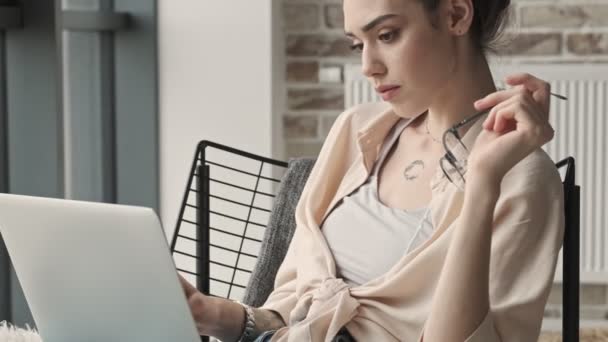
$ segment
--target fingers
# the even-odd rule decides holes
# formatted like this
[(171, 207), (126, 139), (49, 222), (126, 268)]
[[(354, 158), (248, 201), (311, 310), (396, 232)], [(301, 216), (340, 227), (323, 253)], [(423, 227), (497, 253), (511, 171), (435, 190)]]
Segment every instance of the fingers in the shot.
[(532, 95), (532, 96), (537, 103), (541, 104), (542, 108), (548, 113), (550, 106), (550, 90), (551, 88), (549, 83), (534, 76), (528, 73), (518, 73), (507, 76), (505, 79), (506, 83), (512, 86), (520, 85), (526, 88)]
[(190, 298), (194, 294), (198, 292), (198, 290), (184, 278), (178, 272), (178, 277), (182, 287), (186, 296), (186, 298)]
[(524, 86), (517, 86), (512, 88), (504, 90), (497, 91), (490, 94), (481, 99), (477, 100), (474, 104), (475, 108), (479, 111), (482, 111), (489, 108), (493, 107), (502, 102), (512, 97), (516, 94), (525, 90)]
[(527, 91), (531, 96), (531, 97), (541, 108), (545, 118), (548, 121), (550, 104), (550, 84), (547, 82), (527, 73), (518, 73), (507, 76), (505, 79), (506, 83), (512, 86), (511, 88), (497, 91), (488, 95), (474, 103), (475, 108), (480, 111), (496, 106), (499, 103), (517, 94), (522, 94)]
[(497, 111), (509, 105), (512, 101), (513, 97), (511, 97), (511, 98), (501, 102), (494, 106), (490, 111), (487, 118), (486, 119), (483, 124), (483, 127), (488, 130), (493, 130), (494, 128), (495, 122), (495, 118)]
[(209, 310), (206, 299), (204, 295), (200, 293), (194, 295), (188, 299), (188, 305), (190, 309), (193, 318), (196, 324), (198, 330), (201, 335), (205, 335), (207, 325), (205, 322), (207, 314)]
[(540, 118), (540, 114), (537, 113), (538, 109), (532, 107), (530, 102), (514, 101), (510, 101), (507, 105), (503, 106), (494, 113), (494, 124), (492, 130), (502, 135), (511, 131), (516, 130), (520, 131), (526, 136), (531, 146), (542, 146), (553, 138), (554, 134), (554, 130), (548, 122)]
[(530, 127), (535, 121), (531, 115), (527, 115), (529, 111), (526, 104), (520, 102), (512, 101), (505, 106), (498, 110), (495, 115), (495, 122), (493, 128), (494, 131), (498, 133), (504, 133), (515, 129), (516, 125), (522, 125)]
[(546, 82), (528, 73), (522, 73), (516, 73), (506, 76), (505, 80), (508, 84), (512, 85), (519, 84), (526, 84), (528, 89), (529, 86), (531, 91), (542, 88), (546, 83)]
[[(542, 111), (532, 98), (528, 91), (521, 87), (520, 88), (511, 90), (510, 95), (507, 99), (500, 101), (497, 105), (493, 106), (483, 124), (483, 127), (488, 130), (492, 130), (496, 129), (496, 113), (501, 110), (514, 104), (519, 102), (524, 103), (530, 112), (531, 115), (535, 116), (535, 119), (540, 119), (539, 114)], [(495, 93), (496, 95), (491, 94), (488, 101), (495, 101), (493, 100), (502, 98), (503, 94), (510, 94), (508, 93), (499, 94)]]
[(528, 73), (514, 73), (516, 74), (509, 75), (505, 78), (505, 82), (511, 86), (522, 85), (531, 92), (542, 90), (549, 90), (551, 85), (547, 82), (532, 75)]
[(200, 295), (195, 295), (191, 297), (188, 301), (188, 304), (193, 315), (196, 320), (199, 321), (201, 317), (198, 316), (203, 312), (204, 312), (205, 306), (205, 299), (203, 295), (202, 294)]

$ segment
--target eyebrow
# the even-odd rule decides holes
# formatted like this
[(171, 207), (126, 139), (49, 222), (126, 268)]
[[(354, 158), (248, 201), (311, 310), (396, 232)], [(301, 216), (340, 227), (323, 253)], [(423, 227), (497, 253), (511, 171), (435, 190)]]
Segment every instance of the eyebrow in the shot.
[[(368, 32), (369, 31), (382, 22), (391, 18), (399, 16), (396, 14), (384, 14), (386, 15), (381, 15), (362, 27), (362, 31), (364, 32)], [(353, 38), (355, 37), (353, 33), (345, 31), (345, 35), (349, 37)]]

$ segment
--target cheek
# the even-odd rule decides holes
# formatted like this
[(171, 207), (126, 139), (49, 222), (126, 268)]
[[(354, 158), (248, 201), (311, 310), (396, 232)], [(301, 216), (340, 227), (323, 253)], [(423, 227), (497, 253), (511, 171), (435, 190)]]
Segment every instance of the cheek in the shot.
[(422, 34), (411, 34), (403, 39), (396, 48), (392, 65), (395, 69), (396, 74), (395, 76), (401, 79), (406, 83), (417, 88), (426, 88), (431, 85), (427, 83), (434, 83), (435, 75), (442, 72), (444, 67), (442, 64), (445, 57), (439, 49), (432, 44), (430, 37)]
[(419, 34), (406, 37), (394, 47), (390, 66), (394, 69), (389, 71), (390, 79), (400, 83), (405, 88), (395, 108), (403, 115), (407, 117), (421, 113), (428, 108), (438, 90), (444, 86), (449, 77), (453, 62), (444, 44), (435, 44), (433, 39), (427, 34)]

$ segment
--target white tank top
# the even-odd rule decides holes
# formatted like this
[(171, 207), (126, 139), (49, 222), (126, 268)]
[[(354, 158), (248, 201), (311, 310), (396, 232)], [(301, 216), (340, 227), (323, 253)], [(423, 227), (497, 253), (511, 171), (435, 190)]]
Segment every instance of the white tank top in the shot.
[(366, 182), (350, 194), (343, 198), (326, 218), (321, 226), (322, 232), (326, 239), (335, 260), (338, 276), (343, 278), (348, 285), (361, 285), (384, 274), (404, 256), (428, 239), (432, 234), (434, 229), (429, 219), (428, 207), (411, 210), (405, 210), (386, 206), (379, 200), (377, 179), (379, 170), (386, 157), (395, 144), (403, 130), (407, 125), (409, 119), (401, 119), (395, 125), (384, 140), (380, 155)]

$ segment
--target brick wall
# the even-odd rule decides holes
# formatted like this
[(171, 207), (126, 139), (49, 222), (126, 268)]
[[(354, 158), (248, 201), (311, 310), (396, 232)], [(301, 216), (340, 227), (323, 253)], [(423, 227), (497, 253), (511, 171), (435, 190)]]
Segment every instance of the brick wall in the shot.
[[(359, 62), (359, 55), (352, 53), (348, 47), (348, 40), (344, 37), (341, 1), (333, 0), (282, 0), (285, 26), (286, 67), (287, 87), (285, 95), (287, 106), (283, 120), (287, 149), (286, 158), (305, 155), (317, 155), (329, 129), (337, 116), (344, 108), (342, 81), (326, 82), (320, 79), (320, 70), (326, 67), (336, 67), (342, 69), (345, 63)], [(499, 55), (516, 62), (557, 63), (563, 62), (586, 63), (608, 63), (608, 0), (515, 0), (512, 5), (512, 15), (509, 27), (506, 29)], [(581, 296), (581, 317), (588, 319), (607, 319), (607, 288), (600, 285), (583, 285)], [(561, 286), (555, 285), (549, 300), (545, 316), (561, 318)]]

